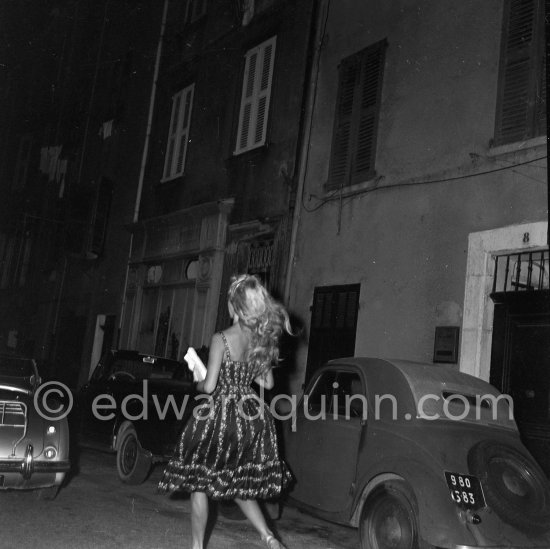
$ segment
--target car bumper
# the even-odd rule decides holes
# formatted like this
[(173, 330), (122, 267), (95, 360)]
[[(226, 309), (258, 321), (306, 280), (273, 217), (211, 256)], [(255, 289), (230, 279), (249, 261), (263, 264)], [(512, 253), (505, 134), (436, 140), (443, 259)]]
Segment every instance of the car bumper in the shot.
[(0, 475), (6, 474), (7, 476), (19, 473), (24, 480), (29, 480), (36, 474), (67, 473), (70, 469), (70, 462), (67, 460), (55, 460), (47, 461), (43, 459), (37, 459), (33, 454), (33, 446), (28, 444), (23, 457), (17, 457), (4, 459), (0, 459)]
[(454, 549), (545, 549), (545, 545), (455, 545)]
[(19, 472), (24, 477), (29, 478), (36, 473), (47, 473), (68, 472), (70, 469), (70, 462), (66, 461), (58, 461), (50, 462), (34, 460), (30, 463), (21, 459), (14, 459), (10, 460), (0, 460), (0, 474)]

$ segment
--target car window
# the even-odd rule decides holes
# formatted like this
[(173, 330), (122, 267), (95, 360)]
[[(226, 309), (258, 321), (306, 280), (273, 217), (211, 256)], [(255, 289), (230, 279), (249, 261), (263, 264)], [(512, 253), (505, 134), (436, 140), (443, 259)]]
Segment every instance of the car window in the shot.
[(319, 414), (324, 412), (327, 414), (348, 419), (352, 417), (363, 417), (366, 412), (366, 399), (361, 379), (358, 373), (345, 371), (329, 371), (323, 373), (318, 379), (308, 396), (308, 409), (311, 414)]
[(0, 375), (12, 377), (29, 377), (35, 374), (32, 360), (18, 357), (6, 356), (0, 356)]
[(333, 407), (337, 405), (338, 416), (342, 416), (347, 418), (352, 417), (361, 417), (363, 414), (364, 406), (366, 402), (364, 395), (362, 383), (359, 375), (354, 372), (339, 372), (336, 379), (337, 387), (334, 387), (333, 402)]
[(328, 371), (319, 376), (308, 396), (307, 394), (308, 402), (308, 409), (310, 413), (328, 413), (331, 402), (331, 396), (333, 392), (333, 385), (336, 380), (336, 371)]

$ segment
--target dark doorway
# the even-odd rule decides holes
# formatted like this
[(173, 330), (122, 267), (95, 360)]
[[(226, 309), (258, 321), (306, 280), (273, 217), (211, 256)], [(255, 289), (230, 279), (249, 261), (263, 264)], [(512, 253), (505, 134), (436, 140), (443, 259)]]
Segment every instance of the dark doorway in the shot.
[(496, 293), (491, 296), (495, 303), (491, 363), (490, 382), (500, 390), (512, 396), (514, 403), (514, 414), (524, 443), (550, 478), (550, 291), (544, 290), (529, 292), (508, 292)]
[(55, 379), (63, 383), (72, 389), (76, 389), (80, 372), (80, 367), (87, 319), (83, 316), (70, 313), (60, 319), (53, 361), (54, 367), (53, 371)]
[(360, 287), (359, 283), (352, 285), (317, 287), (314, 291), (308, 352), (308, 357), (306, 373), (306, 384), (317, 369), (330, 359), (354, 355)]

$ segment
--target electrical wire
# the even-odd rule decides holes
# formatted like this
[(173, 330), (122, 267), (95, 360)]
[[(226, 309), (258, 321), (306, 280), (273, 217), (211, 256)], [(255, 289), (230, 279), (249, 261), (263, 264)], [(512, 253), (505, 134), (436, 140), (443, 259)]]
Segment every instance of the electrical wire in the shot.
[[(525, 161), (484, 171), (445, 178), (431, 180), (403, 182), (386, 185), (382, 185), (378, 186), (346, 193), (342, 199), (348, 199), (360, 195), (383, 190), (390, 190), (396, 188), (442, 183), (470, 178), (498, 172), (506, 170), (510, 170), (523, 176), (541, 183), (545, 182), (514, 170), (514, 168), (530, 164), (534, 162), (546, 159), (547, 155)], [(326, 204), (340, 198), (342, 188), (337, 188), (328, 195), (322, 198), (320, 203), (313, 207), (307, 207), (302, 200), (302, 206), (306, 212), (311, 213), (316, 211)], [(314, 197), (315, 195), (310, 194), (310, 197)]]

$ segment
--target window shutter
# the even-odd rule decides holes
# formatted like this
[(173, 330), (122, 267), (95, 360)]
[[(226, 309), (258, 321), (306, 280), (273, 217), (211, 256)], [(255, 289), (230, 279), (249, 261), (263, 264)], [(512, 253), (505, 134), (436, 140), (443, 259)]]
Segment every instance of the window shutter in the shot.
[(179, 135), (179, 140), (175, 175), (181, 175), (184, 170), (187, 148), (189, 137), (189, 130), (194, 86), (189, 86), (184, 92), (182, 103), (183, 116), (182, 117)]
[(547, 97), (546, 64), (545, 54), (543, 52), (540, 56), (539, 65), (541, 66), (540, 77), (537, 82), (537, 88), (535, 92), (536, 96), (535, 130), (535, 135), (543, 135), (547, 133), (547, 105), (546, 101)]
[(178, 121), (181, 104), (181, 93), (177, 93), (173, 98), (171, 119), (168, 140), (167, 150), (165, 162), (164, 178), (168, 178), (171, 174), (177, 135), (177, 121)]
[(382, 41), (373, 45), (358, 53), (345, 59), (341, 65), (331, 158), (330, 173), (327, 189), (332, 190), (356, 183), (371, 177), (374, 172), (374, 163), (376, 147), (376, 137), (380, 103), (381, 88), (384, 64), (384, 55), (386, 42)]
[(245, 71), (245, 77), (243, 95), (241, 108), (242, 112), (238, 144), (238, 149), (243, 150), (247, 149), (248, 140), (250, 128), (254, 95), (254, 85), (258, 55), (255, 53), (247, 57)]
[(544, 30), (541, 0), (510, 0), (504, 26), (500, 82), (496, 124), (495, 143), (500, 144), (523, 140), (545, 132), (546, 124), (545, 88), (544, 73)]
[(30, 136), (24, 136), (20, 142), (16, 167), (13, 182), (13, 189), (23, 189), (26, 183), (28, 168), (32, 146), (32, 140)]
[(331, 171), (330, 188), (339, 188), (349, 184), (349, 174), (351, 147), (351, 139), (352, 117), (354, 97), (356, 86), (359, 76), (359, 64), (356, 58), (342, 65), (340, 75), (339, 96), (337, 102), (336, 125), (334, 138)]
[(184, 170), (188, 143), (194, 90), (194, 84), (182, 90), (173, 96), (172, 110), (166, 154), (163, 179), (166, 180), (183, 174)]
[(361, 100), (359, 122), (359, 126), (357, 130), (357, 141), (354, 165), (354, 183), (359, 179), (369, 177), (374, 171), (374, 163), (376, 140), (377, 121), (379, 106), (379, 100), (384, 62), (384, 43), (379, 43), (366, 51), (361, 64)]
[(92, 229), (90, 243), (90, 251), (98, 256), (102, 254), (106, 240), (108, 224), (113, 192), (113, 184), (111, 180), (103, 178), (99, 186), (94, 216), (92, 222)]
[(9, 285), (12, 265), (12, 261), (14, 253), (15, 242), (13, 238), (8, 238), (4, 250), (1, 264), (2, 268), (0, 283), (0, 288), (4, 289), (9, 287)]
[(206, 14), (207, 0), (188, 0), (185, 9), (185, 18), (184, 20), (185, 24), (193, 23), (199, 19)]
[(274, 42), (266, 45), (263, 51), (262, 60), (261, 75), (258, 98), (258, 107), (256, 121), (256, 126), (254, 136), (254, 145), (260, 145), (264, 143), (266, 134), (267, 111), (269, 103), (271, 88), (271, 83), (273, 68), (273, 58)]
[(192, 20), (195, 21), (197, 20), (206, 14), (206, 8), (207, 0), (195, 0), (194, 3)]
[(235, 152), (237, 154), (264, 145), (266, 140), (268, 117), (271, 93), (275, 51), (276, 37), (274, 37), (248, 52), (245, 57), (245, 68)]
[(356, 284), (341, 286), (317, 287), (314, 291), (311, 313), (311, 320), (306, 373), (306, 379), (310, 379), (313, 372), (328, 360), (337, 357), (353, 356), (355, 349), (355, 340), (359, 305), (360, 285)]

